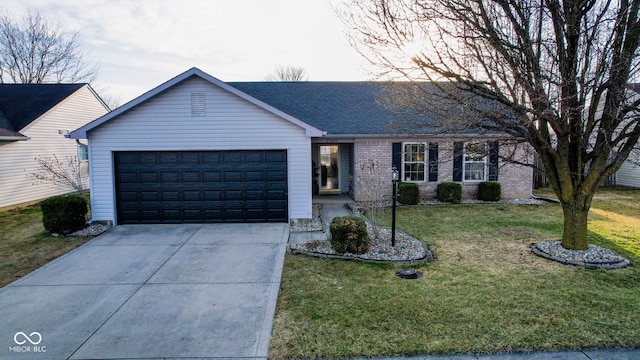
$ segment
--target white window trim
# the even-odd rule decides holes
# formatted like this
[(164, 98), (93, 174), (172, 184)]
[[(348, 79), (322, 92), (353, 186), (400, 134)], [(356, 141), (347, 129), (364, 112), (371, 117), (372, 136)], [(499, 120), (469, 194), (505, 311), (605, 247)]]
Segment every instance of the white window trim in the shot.
[[(488, 154), (485, 154), (481, 161), (479, 160), (471, 161), (467, 161), (466, 156), (467, 151), (466, 150), (468, 144), (483, 144), (487, 150), (489, 146), (488, 142), (472, 141), (474, 142), (465, 142), (463, 145), (463, 152), (462, 157), (463, 155), (462, 170), (462, 178), (463, 182), (477, 183), (487, 181), (488, 171)], [(475, 163), (483, 163), (483, 179), (467, 179), (466, 168), (466, 164), (472, 164)]]
[[(401, 173), (401, 177), (402, 181), (406, 182), (423, 183), (428, 181), (428, 143), (424, 142), (402, 142), (402, 152)], [(406, 162), (406, 145), (422, 145), (424, 150), (423, 151), (423, 162), (422, 160), (423, 168), (423, 180), (407, 180), (405, 174), (405, 163), (414, 164), (420, 163), (418, 161), (414, 161)]]
[[(88, 145), (80, 143), (78, 143), (77, 146), (77, 155), (78, 163), (87, 162), (89, 161), (88, 146)], [(82, 148), (86, 149), (87, 158), (86, 159), (82, 159), (81, 155), (82, 153)]]

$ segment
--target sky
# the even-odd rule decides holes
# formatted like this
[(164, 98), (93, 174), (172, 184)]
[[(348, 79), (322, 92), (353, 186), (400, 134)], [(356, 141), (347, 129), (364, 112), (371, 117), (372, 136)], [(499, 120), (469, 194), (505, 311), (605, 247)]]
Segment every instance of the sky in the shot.
[(28, 9), (39, 10), (51, 22), (60, 24), (65, 31), (78, 32), (80, 44), (89, 61), (97, 63), (100, 69), (98, 80), (93, 86), (101, 94), (113, 98), (121, 105), (194, 66), (223, 81), (261, 81), (278, 66), (304, 67), (309, 81), (353, 81), (370, 79), (366, 61), (349, 45), (344, 26), (334, 12), (339, 0), (2, 0), (0, 10), (21, 21)]

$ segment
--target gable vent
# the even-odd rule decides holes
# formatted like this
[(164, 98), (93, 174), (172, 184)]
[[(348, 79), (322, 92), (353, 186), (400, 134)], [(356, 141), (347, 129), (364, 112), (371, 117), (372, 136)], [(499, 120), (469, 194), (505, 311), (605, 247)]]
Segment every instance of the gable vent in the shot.
[(191, 116), (197, 117), (200, 116), (206, 116), (205, 95), (204, 93), (200, 92), (194, 93), (196, 92), (192, 93), (191, 94)]

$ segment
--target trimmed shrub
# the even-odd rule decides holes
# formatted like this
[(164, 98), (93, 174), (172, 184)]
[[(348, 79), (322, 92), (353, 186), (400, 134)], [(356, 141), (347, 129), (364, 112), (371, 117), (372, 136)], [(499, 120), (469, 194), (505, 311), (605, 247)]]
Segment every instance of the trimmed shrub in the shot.
[(418, 183), (406, 182), (402, 182), (398, 184), (398, 196), (397, 200), (401, 203), (407, 205), (415, 205), (419, 203), (420, 197), (420, 192)]
[(51, 197), (41, 202), (41, 208), (43, 216), (43, 223), (46, 230), (51, 233), (63, 234), (77, 230), (83, 227), (86, 223), (86, 218), (88, 211), (88, 205), (85, 199), (80, 195), (66, 195)]
[(342, 217), (335, 217), (330, 224), (330, 242), (335, 251), (339, 253), (344, 253), (346, 252), (356, 254), (366, 253), (369, 248), (369, 239), (367, 231), (365, 219), (363, 217), (349, 216)]
[(501, 184), (498, 182), (481, 182), (478, 186), (478, 193), (477, 195), (479, 200), (486, 201), (499, 201), (501, 198)]
[(438, 185), (436, 190), (437, 200), (444, 202), (459, 203), (462, 199), (462, 186), (460, 183), (450, 182), (443, 182)]

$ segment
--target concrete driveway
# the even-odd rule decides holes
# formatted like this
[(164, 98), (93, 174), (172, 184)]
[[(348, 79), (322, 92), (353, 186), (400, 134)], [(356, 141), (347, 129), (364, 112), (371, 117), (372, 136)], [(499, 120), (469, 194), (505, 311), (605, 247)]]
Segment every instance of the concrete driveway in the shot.
[(287, 224), (200, 224), (196, 225), (141, 225), (119, 226), (0, 290), (0, 359), (35, 359), (236, 358), (266, 358), (289, 231)]

